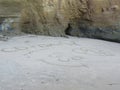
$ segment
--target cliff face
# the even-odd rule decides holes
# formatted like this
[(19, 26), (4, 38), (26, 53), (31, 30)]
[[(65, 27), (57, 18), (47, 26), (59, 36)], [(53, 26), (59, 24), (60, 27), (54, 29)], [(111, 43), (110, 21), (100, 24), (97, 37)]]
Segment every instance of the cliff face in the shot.
[(79, 18), (81, 15), (79, 10), (76, 9), (79, 9), (79, 4), (81, 8), (81, 5), (84, 6), (80, 3), (82, 2), (78, 0), (74, 1), (76, 0), (26, 0), (25, 3), (25, 8), (22, 14), (22, 25), (21, 23), (22, 27), (22, 30), (26, 32), (38, 34), (48, 35), (57, 36), (65, 36), (65, 31), (68, 26), (68, 23), (72, 22), (70, 20), (74, 18)]
[(66, 34), (76, 36), (87, 37), (104, 39), (116, 41), (120, 41), (120, 15), (119, 17), (120, 11), (120, 0), (25, 0), (24, 4), (25, 8), (22, 13), (22, 19), (21, 17), (22, 24), (21, 22), (22, 29), (24, 32), (31, 33), (46, 35), (59, 36), (65, 36)]

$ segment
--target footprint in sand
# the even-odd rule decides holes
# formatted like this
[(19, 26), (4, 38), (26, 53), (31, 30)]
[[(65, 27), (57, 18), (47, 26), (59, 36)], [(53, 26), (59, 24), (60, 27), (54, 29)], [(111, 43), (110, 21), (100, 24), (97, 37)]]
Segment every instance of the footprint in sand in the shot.
[(115, 55), (111, 53), (107, 51), (108, 52), (106, 52), (102, 50), (97, 50), (84, 48), (76, 48), (72, 50), (73, 52), (82, 54), (87, 55), (100, 56), (113, 56)]
[(15, 47), (13, 48), (4, 48), (0, 50), (0, 51), (5, 52), (14, 52), (26, 50), (29, 48), (27, 47)]
[(47, 64), (59, 66), (72, 67), (87, 67), (88, 69), (88, 66), (83, 64), (83, 61), (84, 57), (80, 56), (63, 56), (59, 55), (61, 56), (57, 55), (53, 54), (54, 55), (50, 55), (46, 56), (49, 58), (44, 57), (46, 58), (39, 59), (39, 61), (41, 61)]

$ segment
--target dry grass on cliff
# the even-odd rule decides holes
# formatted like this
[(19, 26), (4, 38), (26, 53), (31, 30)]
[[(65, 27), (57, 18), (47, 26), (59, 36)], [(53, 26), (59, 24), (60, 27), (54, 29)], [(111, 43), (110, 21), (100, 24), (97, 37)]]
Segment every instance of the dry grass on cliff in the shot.
[(22, 5), (21, 0), (0, 0), (0, 14), (5, 15), (6, 15), (13, 14), (11, 15), (15, 14), (19, 14), (22, 8)]

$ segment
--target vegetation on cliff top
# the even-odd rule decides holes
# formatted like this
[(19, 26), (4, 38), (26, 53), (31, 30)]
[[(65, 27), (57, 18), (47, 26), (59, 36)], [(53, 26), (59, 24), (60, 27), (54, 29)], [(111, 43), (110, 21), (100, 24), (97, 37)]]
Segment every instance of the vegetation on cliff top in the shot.
[(22, 8), (22, 5), (21, 0), (0, 0), (0, 15), (10, 15), (19, 14)]

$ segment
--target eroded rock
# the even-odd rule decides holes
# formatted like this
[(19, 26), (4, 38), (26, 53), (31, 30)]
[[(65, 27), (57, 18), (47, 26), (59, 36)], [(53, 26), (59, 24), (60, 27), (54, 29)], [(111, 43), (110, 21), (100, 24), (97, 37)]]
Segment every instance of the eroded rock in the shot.
[(87, 3), (83, 0), (26, 0), (25, 4), (25, 8), (22, 14), (22, 30), (29, 33), (41, 34), (46, 35), (59, 36), (63, 36), (65, 35), (65, 31), (67, 28), (69, 23), (73, 22), (74, 19), (79, 19), (83, 13), (87, 12), (84, 4), (86, 4)]
[(22, 13), (22, 17), (21, 21), (22, 21), (21, 25), (22, 27), (22, 31), (29, 33), (39, 34), (43, 35), (60, 36), (65, 36), (66, 34), (74, 36), (86, 37), (103, 39), (108, 40), (110, 40), (120, 42), (120, 1), (118, 0), (26, 0), (25, 3), (25, 8)]

